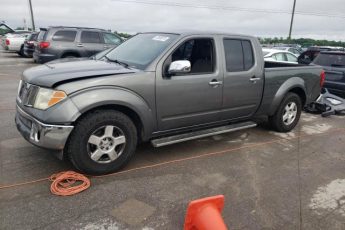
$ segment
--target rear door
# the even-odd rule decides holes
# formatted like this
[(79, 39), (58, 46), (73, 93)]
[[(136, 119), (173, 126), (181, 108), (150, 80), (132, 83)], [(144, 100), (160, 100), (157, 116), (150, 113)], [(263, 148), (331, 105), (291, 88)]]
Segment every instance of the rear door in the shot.
[(83, 56), (89, 57), (105, 49), (104, 46), (103, 38), (101, 36), (100, 32), (94, 31), (81, 31), (80, 40), (80, 42), (76, 45), (83, 50)]
[(254, 114), (258, 108), (260, 104), (262, 96), (264, 80), (263, 71), (263, 64), (261, 63), (263, 60), (261, 52), (256, 53), (254, 47), (260, 48), (255, 42), (255, 40), (233, 37), (223, 37), (223, 47), (224, 55), (222, 59), (225, 60), (224, 67), (224, 78), (223, 101), (221, 117), (223, 119), (234, 119), (248, 117)]
[[(158, 127), (160, 131), (175, 129), (184, 127), (193, 126), (219, 121), (219, 112), (221, 108), (222, 100), (223, 76), (219, 66), (219, 52), (218, 54), (219, 47), (216, 47), (215, 37), (201, 37), (190, 37), (183, 40), (178, 45), (168, 56), (164, 58), (163, 62), (157, 71), (156, 82), (156, 99)], [(167, 70), (172, 62), (179, 60), (187, 60), (191, 62), (191, 72), (172, 76), (167, 74)]]
[(60, 29), (56, 31), (52, 30), (49, 34), (52, 32), (53, 32), (50, 42), (50, 43), (49, 47), (44, 49), (40, 49), (42, 53), (43, 52), (56, 55), (56, 58), (61, 58), (63, 54), (64, 55), (68, 53), (76, 53), (75, 41), (76, 39), (77, 34), (77, 30), (73, 29)]

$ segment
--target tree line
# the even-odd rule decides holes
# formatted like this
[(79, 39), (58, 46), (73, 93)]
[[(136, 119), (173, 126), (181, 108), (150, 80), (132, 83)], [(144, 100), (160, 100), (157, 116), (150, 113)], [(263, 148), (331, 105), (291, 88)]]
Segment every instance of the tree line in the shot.
[(290, 41), (288, 38), (279, 37), (281, 38), (276, 37), (272, 38), (263, 38), (259, 37), (259, 40), (261, 44), (297, 44), (303, 46), (301, 47), (318, 46), (328, 46), (345, 47), (345, 42), (341, 41), (327, 40), (319, 40), (308, 38), (298, 38), (294, 39), (293, 37)]

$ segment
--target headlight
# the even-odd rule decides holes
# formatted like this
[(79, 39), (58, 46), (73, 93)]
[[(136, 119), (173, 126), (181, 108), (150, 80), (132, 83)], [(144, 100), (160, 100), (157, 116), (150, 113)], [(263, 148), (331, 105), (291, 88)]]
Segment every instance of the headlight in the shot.
[(34, 107), (35, 108), (39, 109), (44, 110), (58, 103), (68, 96), (62, 91), (56, 91), (51, 89), (43, 88), (39, 88), (39, 90), (36, 96)]

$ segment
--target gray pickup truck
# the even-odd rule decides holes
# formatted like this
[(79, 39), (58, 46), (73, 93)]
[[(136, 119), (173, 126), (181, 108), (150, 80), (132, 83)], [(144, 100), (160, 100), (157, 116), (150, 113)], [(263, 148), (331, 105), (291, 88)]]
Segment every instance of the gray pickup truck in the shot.
[(69, 158), (78, 170), (91, 174), (102, 174), (116, 171), (126, 164), (134, 153), (138, 143), (150, 141), (156, 147), (256, 126), (253, 116), (266, 115), (274, 129), (281, 132), (288, 132), (295, 127), (299, 119), (303, 106), (319, 97), (324, 75), (320, 66), (307, 66), (264, 62), (261, 46), (255, 37), (222, 33), (140, 33), (123, 43), (100, 59), (94, 59), (57, 63), (49, 63), (26, 70), (19, 85), (17, 101), (16, 125), (23, 137), (31, 143), (44, 148), (56, 150)]

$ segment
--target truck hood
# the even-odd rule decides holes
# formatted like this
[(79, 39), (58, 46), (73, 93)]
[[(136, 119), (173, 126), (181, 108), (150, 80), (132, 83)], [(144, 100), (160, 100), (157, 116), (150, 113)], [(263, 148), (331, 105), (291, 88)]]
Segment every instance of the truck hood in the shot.
[(69, 62), (53, 63), (49, 63), (28, 69), (24, 71), (23, 76), (23, 80), (28, 83), (40, 86), (52, 88), (64, 83), (81, 79), (97, 77), (109, 75), (125, 74), (138, 72), (138, 69), (130, 69), (126, 68), (121, 65), (115, 63), (98, 60), (80, 60), (78, 61)]

